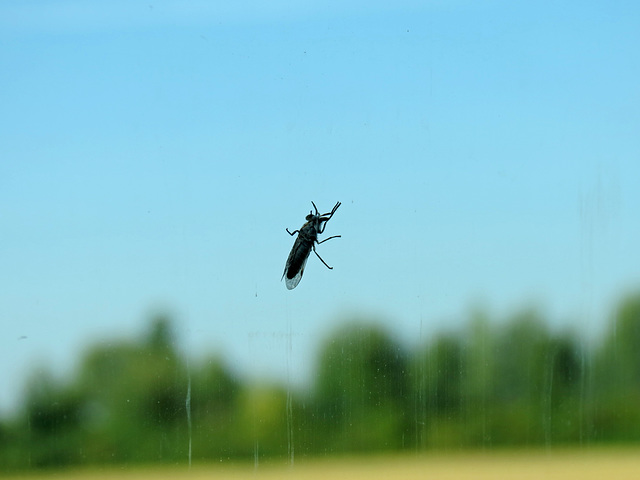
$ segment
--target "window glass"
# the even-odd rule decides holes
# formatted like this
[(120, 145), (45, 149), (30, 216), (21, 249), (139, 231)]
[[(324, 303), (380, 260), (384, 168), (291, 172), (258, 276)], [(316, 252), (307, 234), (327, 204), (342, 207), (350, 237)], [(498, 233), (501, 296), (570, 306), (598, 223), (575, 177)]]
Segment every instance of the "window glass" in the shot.
[[(80, 467), (84, 473), (171, 465), (177, 475), (189, 468), (237, 468), (248, 475), (273, 467), (304, 469), (318, 461), (329, 471), (348, 472), (344, 458), (359, 457), (358, 473), (386, 470), (411, 479), (393, 462), (400, 457), (419, 472), (477, 464), (446, 460), (452, 451), (486, 465), (506, 465), (498, 452), (520, 452), (519, 467), (550, 465), (543, 453), (585, 455), (607, 445), (625, 446), (639, 442), (640, 244), (640, 170), (637, 6), (620, 4), (478, 2), (234, 2), (30, 1), (0, 4), (0, 317), (3, 325), (0, 352), (0, 471), (19, 475)], [(629, 464), (622, 446), (599, 457), (612, 470)]]

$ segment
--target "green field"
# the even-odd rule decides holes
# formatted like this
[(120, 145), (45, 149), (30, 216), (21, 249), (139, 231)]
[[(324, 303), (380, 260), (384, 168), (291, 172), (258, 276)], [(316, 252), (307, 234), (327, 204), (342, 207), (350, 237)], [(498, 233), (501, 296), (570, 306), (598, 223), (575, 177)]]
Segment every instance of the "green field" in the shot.
[(640, 448), (615, 450), (601, 449), (596, 450), (499, 452), (447, 454), (434, 454), (418, 456), (385, 456), (311, 461), (299, 460), (292, 466), (288, 465), (230, 466), (218, 465), (154, 468), (142, 469), (112, 468), (105, 470), (88, 470), (54, 471), (48, 473), (3, 477), (27, 480), (63, 478), (67, 479), (108, 480), (118, 480), (229, 479), (234, 480), (255, 479), (346, 480), (363, 479), (372, 480), (396, 478), (405, 480), (422, 479), (480, 480), (521, 479), (595, 479), (640, 479)]

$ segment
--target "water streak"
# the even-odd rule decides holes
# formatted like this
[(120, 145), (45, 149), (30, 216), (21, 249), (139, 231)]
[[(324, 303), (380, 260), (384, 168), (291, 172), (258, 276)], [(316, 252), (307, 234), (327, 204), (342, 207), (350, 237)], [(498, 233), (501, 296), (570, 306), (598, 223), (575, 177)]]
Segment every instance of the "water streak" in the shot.
[(191, 376), (190, 372), (189, 363), (187, 359), (187, 367), (188, 383), (185, 404), (187, 416), (188, 432), (189, 441), (188, 444), (188, 462), (189, 468), (191, 468), (192, 460), (192, 432), (191, 409)]

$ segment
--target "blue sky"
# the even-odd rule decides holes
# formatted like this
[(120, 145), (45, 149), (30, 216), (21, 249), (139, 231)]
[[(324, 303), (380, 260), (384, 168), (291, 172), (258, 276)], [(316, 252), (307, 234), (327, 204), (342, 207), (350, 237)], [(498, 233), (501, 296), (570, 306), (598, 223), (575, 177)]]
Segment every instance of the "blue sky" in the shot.
[[(232, 2), (95, 2), (65, 1), (6, 1), (0, 4), (0, 288), (0, 363), (13, 366), (0, 373), (0, 412), (15, 406), (28, 373), (39, 364), (67, 374), (90, 342), (139, 334), (154, 311), (174, 315), (182, 348), (196, 359), (215, 351), (243, 374), (301, 382), (310, 376), (318, 343), (339, 322), (354, 315), (377, 318), (408, 345), (427, 340), (437, 331), (458, 326), (478, 304), (498, 318), (534, 302), (560, 327), (569, 325), (588, 336), (603, 330), (610, 307), (624, 292), (640, 286), (639, 180), (640, 176), (640, 8), (634, 2), (322, 2)], [(313, 200), (323, 212), (343, 202), (325, 233), (343, 236), (317, 248), (333, 272), (311, 257), (301, 285), (289, 292), (279, 278), (293, 241), (284, 230), (301, 226)]]

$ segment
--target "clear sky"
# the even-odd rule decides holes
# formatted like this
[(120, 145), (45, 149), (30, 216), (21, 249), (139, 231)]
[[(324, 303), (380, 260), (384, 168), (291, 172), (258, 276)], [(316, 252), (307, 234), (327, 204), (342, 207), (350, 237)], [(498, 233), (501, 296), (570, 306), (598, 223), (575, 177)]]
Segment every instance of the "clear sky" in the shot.
[[(318, 344), (334, 325), (353, 315), (377, 318), (407, 344), (428, 340), (434, 332), (460, 324), (477, 304), (499, 317), (534, 302), (559, 326), (570, 325), (589, 336), (603, 329), (612, 303), (640, 284), (640, 5), (635, 2), (396, 1), (392, 2), (196, 1), (4, 1), (0, 5), (0, 254), (0, 413), (17, 405), (27, 374), (39, 364), (67, 374), (90, 342), (140, 334), (153, 312), (168, 312), (176, 319), (181, 347), (195, 359), (215, 351), (240, 373), (298, 382), (310, 377)], [(293, 239), (284, 230), (300, 228), (313, 200), (325, 212), (339, 200), (343, 204), (326, 228), (326, 235), (343, 235), (317, 248), (333, 272), (311, 257), (299, 287), (289, 292), (280, 278)]]

